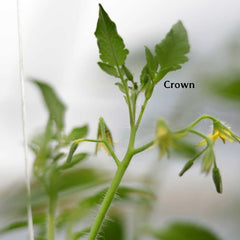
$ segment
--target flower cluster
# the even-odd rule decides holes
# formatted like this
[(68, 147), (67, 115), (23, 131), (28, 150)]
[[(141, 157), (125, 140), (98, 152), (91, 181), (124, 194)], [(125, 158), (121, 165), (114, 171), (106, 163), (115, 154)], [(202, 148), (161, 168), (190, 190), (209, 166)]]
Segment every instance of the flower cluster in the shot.
[(161, 119), (158, 119), (156, 132), (155, 143), (159, 146), (160, 152), (160, 158), (162, 158), (165, 154), (169, 155), (169, 148), (181, 148), (178, 140), (183, 137), (190, 133), (197, 135), (203, 138), (203, 140), (199, 142), (196, 146), (201, 146), (206, 145), (206, 147), (195, 156), (187, 162), (179, 174), (181, 177), (185, 172), (191, 168), (194, 163), (196, 159), (203, 155), (202, 162), (202, 172), (208, 174), (212, 168), (212, 176), (216, 189), (218, 193), (222, 193), (222, 183), (220, 171), (217, 165), (216, 159), (214, 151), (214, 145), (216, 141), (220, 138), (225, 145), (226, 140), (230, 142), (240, 142), (240, 138), (231, 130), (231, 128), (226, 126), (218, 120), (212, 117), (208, 117), (213, 121), (213, 129), (212, 133), (208, 134), (207, 136), (193, 129), (193, 128), (198, 122), (206, 117), (204, 116), (196, 121), (188, 127), (176, 132), (172, 132), (169, 128), (165, 121)]

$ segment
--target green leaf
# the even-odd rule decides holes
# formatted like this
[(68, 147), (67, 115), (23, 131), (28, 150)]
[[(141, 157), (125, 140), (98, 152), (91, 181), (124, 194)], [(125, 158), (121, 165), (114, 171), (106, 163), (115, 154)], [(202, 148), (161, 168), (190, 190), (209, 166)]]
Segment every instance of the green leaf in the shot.
[(85, 125), (82, 127), (74, 128), (68, 136), (67, 139), (69, 142), (71, 141), (75, 141), (74, 140), (83, 138), (87, 135), (88, 131), (88, 127), (89, 126)]
[(115, 85), (117, 85), (119, 88), (121, 92), (125, 94), (126, 92), (124, 87), (122, 83), (118, 82), (116, 82)]
[(73, 155), (71, 162), (67, 162), (61, 166), (60, 165), (59, 169), (64, 170), (68, 169), (74, 166), (85, 159), (88, 155), (87, 153), (78, 153), (80, 154)]
[(160, 73), (161, 71), (166, 72), (173, 71), (181, 68), (181, 64), (187, 61), (188, 61), (188, 57), (184, 56), (190, 51), (190, 46), (188, 42), (188, 39), (187, 32), (183, 25), (181, 21), (178, 21), (171, 29), (167, 34), (165, 38), (163, 39), (161, 43), (157, 44), (155, 48), (157, 60), (161, 67)]
[(219, 239), (216, 235), (206, 228), (192, 223), (179, 222), (175, 222), (170, 225), (164, 229), (163, 229), (159, 231), (149, 231), (150, 234), (156, 238), (154, 239), (165, 240), (219, 240)]
[(128, 80), (133, 81), (133, 75), (128, 68), (124, 65), (122, 65), (122, 70), (126, 76)]
[(240, 101), (240, 72), (231, 72), (227, 74), (222, 74), (218, 76), (208, 78), (206, 84), (207, 89), (210, 94), (215, 94), (220, 97), (238, 102)]
[(140, 77), (140, 81), (142, 89), (143, 89), (145, 88), (147, 83), (151, 81), (152, 77), (151, 79), (151, 76), (149, 72), (149, 70), (147, 66), (148, 65), (145, 65), (142, 70), (141, 73)]
[(123, 40), (119, 35), (117, 31), (115, 23), (110, 19), (108, 15), (100, 4), (99, 5), (99, 16), (95, 33), (96, 38), (97, 36), (97, 41), (99, 49), (100, 55), (101, 60), (105, 63), (107, 63), (112, 66), (119, 66), (124, 64), (126, 59), (127, 55), (129, 52), (125, 47)]
[(47, 161), (51, 154), (50, 142), (53, 136), (52, 129), (51, 130), (52, 125), (52, 121), (50, 118), (43, 134), (36, 136), (38, 137), (34, 139), (32, 143), (36, 145), (36, 149), (35, 154), (36, 156), (34, 162), (34, 174), (37, 178), (41, 178), (43, 176), (45, 167), (46, 167)]
[(89, 227), (85, 228), (82, 230), (78, 232), (75, 232), (72, 237), (73, 240), (78, 240), (79, 239), (90, 232), (91, 228), (92, 227)]
[(104, 71), (110, 75), (114, 76), (115, 77), (119, 78), (119, 75), (115, 67), (112, 66), (106, 63), (100, 62), (98, 62), (99, 67)]
[(154, 88), (154, 86), (155, 86), (153, 82), (148, 82), (146, 85), (145, 93), (145, 97), (147, 100), (151, 98)]
[(85, 189), (89, 189), (89, 187), (98, 186), (101, 184), (106, 183), (109, 179), (109, 177), (107, 173), (103, 171), (101, 172), (96, 172), (95, 170), (88, 168), (74, 168), (67, 171), (64, 171), (60, 178), (59, 183), (59, 191), (66, 191), (72, 189), (70, 188), (78, 187), (82, 189), (85, 188)]
[(147, 67), (150, 74), (152, 78), (153, 79), (158, 67), (158, 63), (155, 56), (153, 56), (153, 55), (149, 48), (145, 47), (145, 54), (147, 62)]
[(33, 81), (39, 88), (40, 89), (43, 96), (44, 100), (49, 112), (51, 120), (52, 118), (56, 124), (58, 130), (61, 131), (64, 127), (64, 115), (66, 108), (65, 106), (57, 95), (53, 88), (49, 85), (45, 83), (41, 82), (37, 80), (33, 80)]
[(27, 220), (23, 220), (25, 221), (20, 221), (12, 223), (0, 230), (0, 234), (14, 230), (25, 227), (27, 227), (28, 223)]
[[(26, 220), (22, 220), (20, 221), (16, 221), (12, 223), (11, 223), (8, 225), (1, 229), (0, 230), (0, 234), (2, 234), (10, 231), (17, 230), (21, 228), (24, 228), (28, 226), (28, 221)], [(46, 215), (41, 213), (39, 214), (35, 214), (33, 217), (33, 224), (38, 224), (45, 223), (46, 219)]]

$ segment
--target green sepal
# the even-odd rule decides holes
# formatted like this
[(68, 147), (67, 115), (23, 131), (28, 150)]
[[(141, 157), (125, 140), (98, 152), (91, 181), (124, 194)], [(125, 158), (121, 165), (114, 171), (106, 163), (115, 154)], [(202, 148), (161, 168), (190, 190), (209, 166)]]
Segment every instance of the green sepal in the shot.
[[(110, 130), (102, 117), (100, 117), (99, 120), (97, 136), (98, 141), (99, 140), (103, 140), (107, 142), (110, 146), (112, 148), (114, 148), (112, 135), (110, 131)], [(105, 144), (100, 142), (101, 143), (97, 143), (96, 146), (95, 155), (102, 146), (108, 155), (110, 153), (105, 145)]]
[(209, 173), (210, 170), (215, 160), (215, 155), (213, 150), (211, 146), (207, 151), (203, 157), (202, 164), (202, 171), (208, 173)]

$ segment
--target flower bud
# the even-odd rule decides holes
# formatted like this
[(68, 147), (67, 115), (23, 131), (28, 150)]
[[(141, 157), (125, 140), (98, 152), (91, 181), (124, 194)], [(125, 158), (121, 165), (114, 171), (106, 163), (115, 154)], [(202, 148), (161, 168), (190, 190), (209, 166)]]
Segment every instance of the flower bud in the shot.
[[(99, 140), (103, 140), (107, 141), (111, 148), (113, 148), (113, 139), (110, 131), (105, 122), (103, 118), (100, 118), (99, 121), (98, 130), (97, 139)], [(108, 154), (110, 154), (108, 149), (105, 145), (104, 143), (100, 142), (101, 143), (97, 143), (96, 148), (95, 154), (98, 150), (102, 148), (104, 148), (105, 152)]]
[(222, 193), (222, 182), (221, 175), (219, 169), (220, 168), (214, 167), (212, 170), (212, 176), (216, 189), (216, 190), (218, 193)]
[(179, 174), (179, 176), (182, 176), (185, 172), (191, 168), (194, 163), (194, 161), (193, 160), (189, 160), (184, 166), (183, 168)]

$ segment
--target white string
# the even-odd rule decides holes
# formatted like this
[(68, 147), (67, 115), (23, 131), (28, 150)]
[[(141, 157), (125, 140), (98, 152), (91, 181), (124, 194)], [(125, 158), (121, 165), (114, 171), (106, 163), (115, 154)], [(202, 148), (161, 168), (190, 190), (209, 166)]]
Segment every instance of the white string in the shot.
[(20, 0), (16, 0), (17, 2), (17, 17), (18, 35), (18, 39), (19, 61), (19, 73), (20, 77), (21, 93), (21, 98), (22, 120), (22, 125), (24, 142), (24, 146), (25, 168), (25, 176), (27, 192), (27, 208), (28, 222), (29, 240), (34, 240), (34, 236), (33, 221), (31, 205), (31, 183), (30, 185), (31, 179), (31, 171), (29, 163), (28, 150), (28, 141), (26, 127), (26, 110), (25, 97), (24, 72), (23, 55), (22, 34), (21, 14), (20, 13)]

